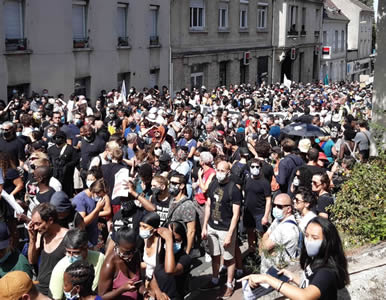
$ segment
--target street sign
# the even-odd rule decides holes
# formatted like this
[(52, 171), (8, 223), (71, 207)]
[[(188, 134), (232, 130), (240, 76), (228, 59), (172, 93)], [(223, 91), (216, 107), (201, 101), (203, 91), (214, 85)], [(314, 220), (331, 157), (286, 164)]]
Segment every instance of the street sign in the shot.
[(331, 46), (323, 46), (322, 49), (322, 54), (324, 59), (330, 59), (331, 57)]
[(249, 65), (250, 54), (249, 50), (248, 52), (244, 52), (244, 54), (243, 61), (244, 65)]

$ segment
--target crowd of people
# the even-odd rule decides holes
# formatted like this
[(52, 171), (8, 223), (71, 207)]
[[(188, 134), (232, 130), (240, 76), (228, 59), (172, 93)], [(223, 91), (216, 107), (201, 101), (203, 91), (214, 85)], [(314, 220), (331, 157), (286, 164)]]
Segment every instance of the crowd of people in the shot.
[[(266, 284), (292, 299), (337, 299), (337, 290), (349, 283), (346, 260), (338, 233), (330, 218), (335, 194), (349, 177), (355, 164), (367, 162), (371, 155), (373, 139), (368, 129), (372, 105), (372, 87), (355, 82), (338, 82), (326, 86), (321, 83), (282, 85), (278, 84), (253, 86), (249, 84), (222, 86), (209, 91), (205, 87), (181, 90), (172, 96), (166, 87), (137, 90), (131, 87), (127, 97), (114, 90), (107, 92), (103, 90), (95, 102), (81, 95), (71, 95), (67, 100), (62, 93), (54, 97), (46, 90), (31, 96), (15, 93), (8, 103), (0, 100), (1, 135), (0, 140), (0, 299), (104, 299), (182, 299), (188, 295), (193, 262), (201, 257), (212, 264), (212, 278), (201, 285), (202, 292), (219, 289), (221, 276), (225, 277), (225, 287), (218, 294), (219, 300), (232, 297), (238, 279), (248, 280), (251, 288)], [(248, 275), (242, 257), (252, 257), (261, 274)], [(298, 260), (304, 272), (303, 278), (284, 269), (289, 263)], [(269, 275), (272, 267), (284, 274), (291, 284)], [(245, 241), (249, 247), (243, 254), (240, 248)]]

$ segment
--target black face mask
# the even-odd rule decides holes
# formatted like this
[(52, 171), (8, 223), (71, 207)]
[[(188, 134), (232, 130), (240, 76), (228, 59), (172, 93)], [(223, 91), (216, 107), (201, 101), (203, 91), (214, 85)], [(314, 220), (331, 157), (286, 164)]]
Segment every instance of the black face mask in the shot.
[(54, 141), (57, 146), (59, 146), (63, 145), (66, 141), (64, 138), (56, 138)]
[(14, 133), (11, 131), (4, 131), (2, 134), (4, 139), (6, 140), (10, 140), (14, 137)]

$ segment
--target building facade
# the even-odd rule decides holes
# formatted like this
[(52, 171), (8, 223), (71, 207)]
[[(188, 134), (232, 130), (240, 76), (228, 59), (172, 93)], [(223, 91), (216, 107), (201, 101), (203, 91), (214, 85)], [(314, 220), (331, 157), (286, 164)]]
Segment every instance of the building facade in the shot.
[(173, 1), (171, 5), (171, 44), (172, 52), (173, 88), (174, 92), (185, 87), (199, 87), (203, 85), (211, 89), (217, 86), (242, 83), (253, 83), (271, 80), (272, 30), (272, 0), (185, 0), (183, 1)]
[(373, 10), (358, 0), (332, 0), (333, 2), (343, 13), (350, 21), (348, 25), (347, 50), (347, 79), (352, 81), (355, 80), (359, 80), (361, 74), (370, 74), (371, 70), (371, 62), (370, 55), (372, 52), (372, 28), (374, 16)]
[(322, 24), (323, 4), (323, 0), (275, 0), (273, 6), (274, 13), (273, 16), (273, 47), (272, 82), (283, 82), (284, 74), (289, 79), (293, 81), (306, 82), (311, 82), (319, 79), (320, 53)]
[(55, 96), (61, 92), (67, 97), (74, 92), (85, 95), (95, 101), (101, 89), (120, 88), (122, 80), (126, 80), (126, 86), (134, 85), (138, 88), (148, 86), (169, 84), (169, 58), (170, 54), (169, 19), (170, 6), (168, 0), (112, 0), (74, 1), (52, 0), (48, 1), (38, 0), (0, 0), (0, 14), (2, 21), (0, 25), (0, 99), (7, 99), (14, 90), (30, 95), (32, 91), (40, 92), (47, 87), (49, 94)]
[(322, 40), (321, 55), (320, 79), (325, 82), (346, 80), (346, 72), (347, 64), (346, 66), (347, 36), (347, 28), (349, 20), (342, 12), (340, 9), (335, 6), (331, 0), (326, 0), (324, 4), (323, 23)]

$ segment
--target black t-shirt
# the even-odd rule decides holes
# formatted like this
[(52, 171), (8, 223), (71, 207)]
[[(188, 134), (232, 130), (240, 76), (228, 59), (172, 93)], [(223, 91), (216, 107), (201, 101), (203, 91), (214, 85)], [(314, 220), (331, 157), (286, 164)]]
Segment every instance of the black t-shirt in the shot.
[[(112, 198), (112, 195), (115, 183), (115, 174), (120, 170), (123, 168), (127, 168), (122, 164), (116, 163), (108, 163), (110, 164), (102, 165), (101, 167), (103, 178), (106, 184), (108, 189), (109, 197)], [(120, 199), (118, 199), (119, 201), (118, 202), (114, 201), (116, 199), (111, 199), (113, 205), (119, 205), (120, 203)]]
[(20, 176), (19, 172), (15, 169), (12, 168), (7, 170), (5, 176), (4, 180), (3, 189), (9, 194), (14, 190), (16, 186), (14, 185), (13, 181), (18, 178), (20, 177)]
[(337, 297), (338, 285), (337, 287), (338, 280), (336, 272), (332, 269), (328, 268), (321, 268), (317, 269), (313, 272), (309, 266), (308, 266), (304, 272), (305, 276), (305, 280), (301, 283), (301, 288), (305, 288), (310, 285), (314, 285), (320, 290), (321, 294), (320, 300), (336, 300), (339, 298)]
[(156, 213), (160, 216), (160, 224), (162, 225), (167, 219), (169, 211), (169, 206), (171, 199), (169, 196), (165, 201), (160, 201), (153, 196), (151, 198), (151, 202), (155, 205), (156, 211), (155, 209)]
[(8, 153), (15, 164), (17, 167), (19, 164), (19, 160), (24, 161), (25, 161), (25, 157), (24, 146), (22, 142), (17, 138), (15, 138), (9, 141), (5, 140), (1, 137), (0, 138), (0, 146), (1, 152), (3, 152)]
[[(215, 178), (209, 187), (208, 195), (211, 201), (211, 209), (209, 221), (209, 225), (214, 229), (228, 231), (230, 226), (233, 213), (233, 204), (240, 205), (242, 200), (242, 195), (240, 191), (234, 182), (230, 181), (225, 184), (220, 184)], [(232, 194), (230, 198), (230, 191), (232, 191)]]
[(85, 139), (82, 139), (81, 150), (81, 168), (86, 170), (87, 169), (88, 169), (89, 164), (93, 158), (101, 153), (105, 150), (105, 143), (103, 139), (98, 136), (95, 136), (95, 139), (91, 143), (86, 141)]
[[(187, 280), (187, 275), (188, 277), (191, 264), (191, 257), (182, 250), (175, 254), (175, 259), (176, 265), (180, 263), (183, 267), (184, 273), (178, 276), (170, 275), (165, 273), (165, 268), (164, 263), (160, 263), (155, 269), (155, 273), (154, 274), (157, 280), (157, 282), (161, 291), (168, 295), (171, 300), (183, 299), (184, 293), (185, 284)], [(163, 261), (163, 256), (165, 256), (160, 254), (160, 261)]]
[(134, 229), (137, 234), (139, 233), (139, 224), (142, 218), (144, 213), (142, 209), (135, 206), (131, 209), (132, 210), (126, 212), (121, 209), (116, 213), (115, 213), (113, 218), (112, 237), (115, 242), (115, 233), (122, 227), (126, 226), (126, 227)]
[(262, 161), (262, 171), (265, 178), (269, 183), (271, 182), (274, 175), (274, 170), (271, 164), (268, 163), (264, 161)]
[(269, 182), (263, 177), (256, 179), (248, 178), (246, 182), (245, 189), (245, 198), (246, 204), (245, 204), (247, 208), (251, 213), (253, 215), (261, 214), (265, 212), (266, 199), (265, 198), (271, 195), (271, 190)]
[(320, 196), (319, 197), (317, 201), (316, 210), (316, 214), (322, 213), (326, 213), (329, 214), (326, 210), (327, 207), (334, 204), (334, 200), (332, 196), (328, 193), (327, 193)]
[(50, 186), (48, 192), (42, 193), (39, 191), (36, 195), (37, 200), (41, 203), (49, 203), (52, 196), (55, 192), (56, 191), (52, 188)]

